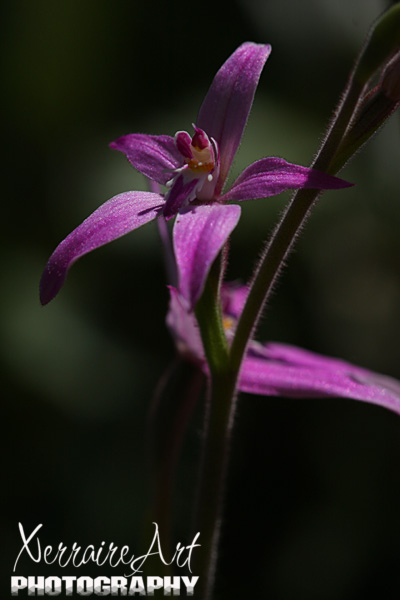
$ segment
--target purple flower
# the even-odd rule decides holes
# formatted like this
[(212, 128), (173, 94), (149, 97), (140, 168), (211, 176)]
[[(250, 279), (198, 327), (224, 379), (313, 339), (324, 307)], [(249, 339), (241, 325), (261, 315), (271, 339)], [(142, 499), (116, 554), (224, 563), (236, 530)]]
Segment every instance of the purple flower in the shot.
[[(238, 383), (239, 391), (260, 395), (299, 398), (326, 397), (341, 397), (364, 401), (381, 406), (400, 414), (400, 382), (390, 377), (372, 372), (339, 359), (323, 356), (289, 345), (278, 343), (262, 344), (251, 340), (241, 368)], [(196, 364), (208, 375), (208, 369), (200, 334), (194, 314), (190, 311), (188, 303), (175, 288), (170, 288), (170, 305), (167, 317), (167, 324), (174, 338), (179, 353)], [(238, 319), (242, 311), (248, 291), (246, 287), (225, 284), (222, 289), (223, 323), (228, 342), (232, 339)]]
[(180, 292), (193, 308), (200, 296), (210, 267), (239, 220), (241, 208), (227, 202), (269, 197), (291, 188), (337, 189), (349, 186), (346, 182), (318, 171), (289, 163), (279, 158), (264, 158), (247, 167), (227, 192), (223, 193), (226, 180), (245, 127), (261, 72), (270, 52), (270, 46), (244, 42), (228, 59), (217, 73), (199, 111), (193, 135), (180, 130), (175, 136), (134, 134), (124, 136), (112, 143), (111, 147), (124, 153), (135, 168), (150, 179), (168, 187), (165, 195), (148, 192), (128, 192), (117, 195), (102, 205), (68, 236), (56, 249), (50, 258), (43, 274), (40, 287), (41, 303), (46, 304), (57, 294), (64, 282), (69, 268), (81, 256), (161, 216), (168, 219), (178, 214), (173, 231), (174, 248), (178, 267)]

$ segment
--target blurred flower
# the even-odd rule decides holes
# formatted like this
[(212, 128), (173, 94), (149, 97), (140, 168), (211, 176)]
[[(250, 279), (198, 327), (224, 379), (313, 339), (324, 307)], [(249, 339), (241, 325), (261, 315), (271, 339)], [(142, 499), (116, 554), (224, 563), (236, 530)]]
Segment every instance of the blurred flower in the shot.
[[(400, 414), (400, 382), (385, 375), (378, 374), (338, 359), (319, 355), (297, 347), (279, 343), (262, 344), (251, 340), (238, 379), (238, 391), (261, 395), (300, 398), (325, 397), (341, 397), (364, 401), (381, 406)], [(174, 339), (179, 353), (196, 364), (208, 375), (208, 369), (200, 334), (194, 314), (189, 311), (188, 303), (175, 288), (170, 288), (170, 305), (167, 317), (167, 324)], [(236, 325), (244, 306), (248, 291), (246, 287), (226, 284), (222, 289), (223, 323), (228, 342), (232, 339)]]
[(334, 173), (343, 166), (379, 129), (398, 108), (400, 104), (400, 51), (385, 66), (381, 73), (380, 78), (374, 87), (367, 92), (359, 101), (356, 112), (353, 116), (350, 124), (338, 147), (332, 160), (331, 167)]
[(261, 72), (270, 52), (270, 46), (245, 42), (234, 52), (217, 73), (200, 109), (193, 137), (181, 130), (173, 137), (166, 135), (129, 134), (110, 144), (112, 148), (122, 151), (137, 170), (155, 182), (167, 186), (168, 190), (165, 195), (149, 192), (126, 192), (114, 197), (102, 205), (62, 242), (49, 259), (41, 280), (41, 303), (46, 304), (57, 294), (64, 282), (68, 269), (81, 256), (135, 229), (160, 216), (168, 219), (178, 214), (173, 231), (174, 246), (179, 276), (179, 290), (192, 309), (201, 295), (209, 268), (238, 222), (241, 208), (237, 205), (228, 205), (227, 202), (272, 196), (285, 190), (298, 188), (337, 189), (351, 185), (343, 181), (318, 171), (289, 163), (279, 158), (264, 158), (247, 167), (235, 182), (229, 191), (223, 194), (223, 188), (245, 127)]

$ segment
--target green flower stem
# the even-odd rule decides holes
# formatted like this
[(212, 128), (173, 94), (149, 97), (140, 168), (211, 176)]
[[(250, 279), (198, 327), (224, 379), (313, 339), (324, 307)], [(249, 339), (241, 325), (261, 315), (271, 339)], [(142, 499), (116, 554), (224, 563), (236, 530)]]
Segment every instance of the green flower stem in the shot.
[(277, 276), (286, 258), (293, 246), (297, 235), (306, 219), (310, 210), (318, 195), (320, 190), (309, 190), (305, 189), (297, 192), (287, 208), (269, 243), (266, 247), (252, 282), (247, 300), (237, 326), (230, 353), (230, 364), (232, 372), (238, 372), (248, 343), (252, 335), (265, 304), (271, 292)]
[(220, 530), (221, 513), (229, 453), (231, 428), (235, 409), (235, 391), (236, 375), (230, 371), (229, 350), (222, 322), (220, 295), (220, 280), (223, 269), (222, 262), (219, 258), (212, 268), (203, 294), (196, 307), (196, 314), (210, 371), (210, 381), (207, 400), (205, 423), (206, 427), (200, 479), (197, 498), (195, 525), (200, 534), (201, 549), (197, 555), (197, 561), (194, 565), (194, 573), (200, 577), (196, 590), (199, 598), (205, 599), (211, 597), (215, 574), (216, 561)]
[(336, 152), (353, 118), (358, 105), (364, 94), (366, 88), (366, 84), (361, 84), (351, 75), (345, 90), (343, 94), (342, 99), (336, 111), (336, 116), (330, 126), (321, 147), (318, 152), (311, 166), (314, 168), (328, 172), (329, 164)]
[(206, 436), (202, 461), (201, 476), (196, 509), (195, 530), (200, 532), (201, 549), (196, 556), (197, 560), (194, 565), (194, 573), (200, 576), (197, 589), (200, 598), (204, 600), (211, 598), (214, 583), (222, 517), (222, 510), (229, 455), (232, 425), (236, 407), (235, 383), (236, 379), (230, 372), (224, 374), (220, 373), (212, 378), (207, 402), (206, 423)]
[(220, 286), (222, 267), (221, 255), (213, 264), (206, 282), (204, 291), (196, 306), (196, 317), (199, 325), (207, 361), (212, 375), (216, 375), (225, 371), (229, 363), (229, 351), (222, 321), (222, 317), (220, 295)]

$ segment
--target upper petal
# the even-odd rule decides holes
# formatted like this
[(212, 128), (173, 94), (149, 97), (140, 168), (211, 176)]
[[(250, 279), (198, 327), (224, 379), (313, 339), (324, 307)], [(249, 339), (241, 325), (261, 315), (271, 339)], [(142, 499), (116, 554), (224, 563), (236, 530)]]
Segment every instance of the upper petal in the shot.
[(386, 376), (374, 373), (338, 359), (322, 356), (297, 348), (280, 344), (268, 344), (263, 346), (252, 343), (242, 366), (239, 381), (239, 389), (245, 392), (258, 394), (299, 398), (324, 397), (336, 397), (349, 398), (363, 401), (381, 406), (400, 414), (400, 382)]
[(163, 197), (158, 194), (147, 192), (126, 192), (113, 197), (102, 205), (95, 211), (61, 242), (51, 256), (42, 275), (40, 286), (40, 298), (43, 305), (53, 299), (62, 287), (69, 269), (76, 260), (85, 254), (132, 231), (157, 217), (163, 207)]
[(240, 201), (258, 198), (263, 198), (278, 194), (289, 189), (307, 188), (320, 189), (341, 189), (353, 185), (341, 179), (313, 169), (290, 163), (281, 158), (269, 157), (256, 161), (244, 170), (234, 183), (229, 191), (220, 198), (224, 201)]
[(129, 134), (121, 137), (110, 144), (111, 148), (118, 150), (124, 153), (133, 166), (141, 173), (158, 183), (165, 185), (167, 181), (171, 179), (171, 170), (181, 166), (183, 162), (181, 154), (177, 149), (173, 137), (166, 135)]
[(221, 168), (216, 193), (220, 192), (226, 179), (235, 154), (241, 139), (253, 101), (261, 72), (271, 50), (270, 46), (248, 42), (241, 45), (228, 59), (218, 71), (201, 106), (196, 124), (217, 141), (220, 150)]
[(192, 206), (185, 209), (176, 217), (173, 233), (174, 247), (179, 276), (179, 291), (189, 304), (189, 311), (193, 309), (202, 292), (210, 268), (222, 247), (235, 227), (240, 217), (240, 207), (236, 205), (226, 205), (215, 204)]

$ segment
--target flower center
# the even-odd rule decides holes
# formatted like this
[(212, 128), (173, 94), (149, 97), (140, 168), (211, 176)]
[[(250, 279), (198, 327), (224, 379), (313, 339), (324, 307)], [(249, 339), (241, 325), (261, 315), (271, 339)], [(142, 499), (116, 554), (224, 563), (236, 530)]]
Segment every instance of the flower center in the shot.
[(189, 159), (185, 158), (189, 168), (193, 171), (197, 172), (208, 173), (214, 169), (214, 162), (212, 150), (211, 148), (199, 149), (195, 146), (191, 146), (193, 158)]
[(175, 134), (175, 142), (178, 150), (183, 156), (188, 168), (195, 175), (207, 174), (214, 170), (215, 166), (215, 154), (213, 145), (205, 132), (193, 125), (195, 132), (192, 138), (186, 131), (180, 131)]
[(222, 320), (223, 326), (224, 329), (227, 334), (232, 333), (236, 323), (235, 324), (235, 320), (230, 316), (226, 315), (224, 315)]

